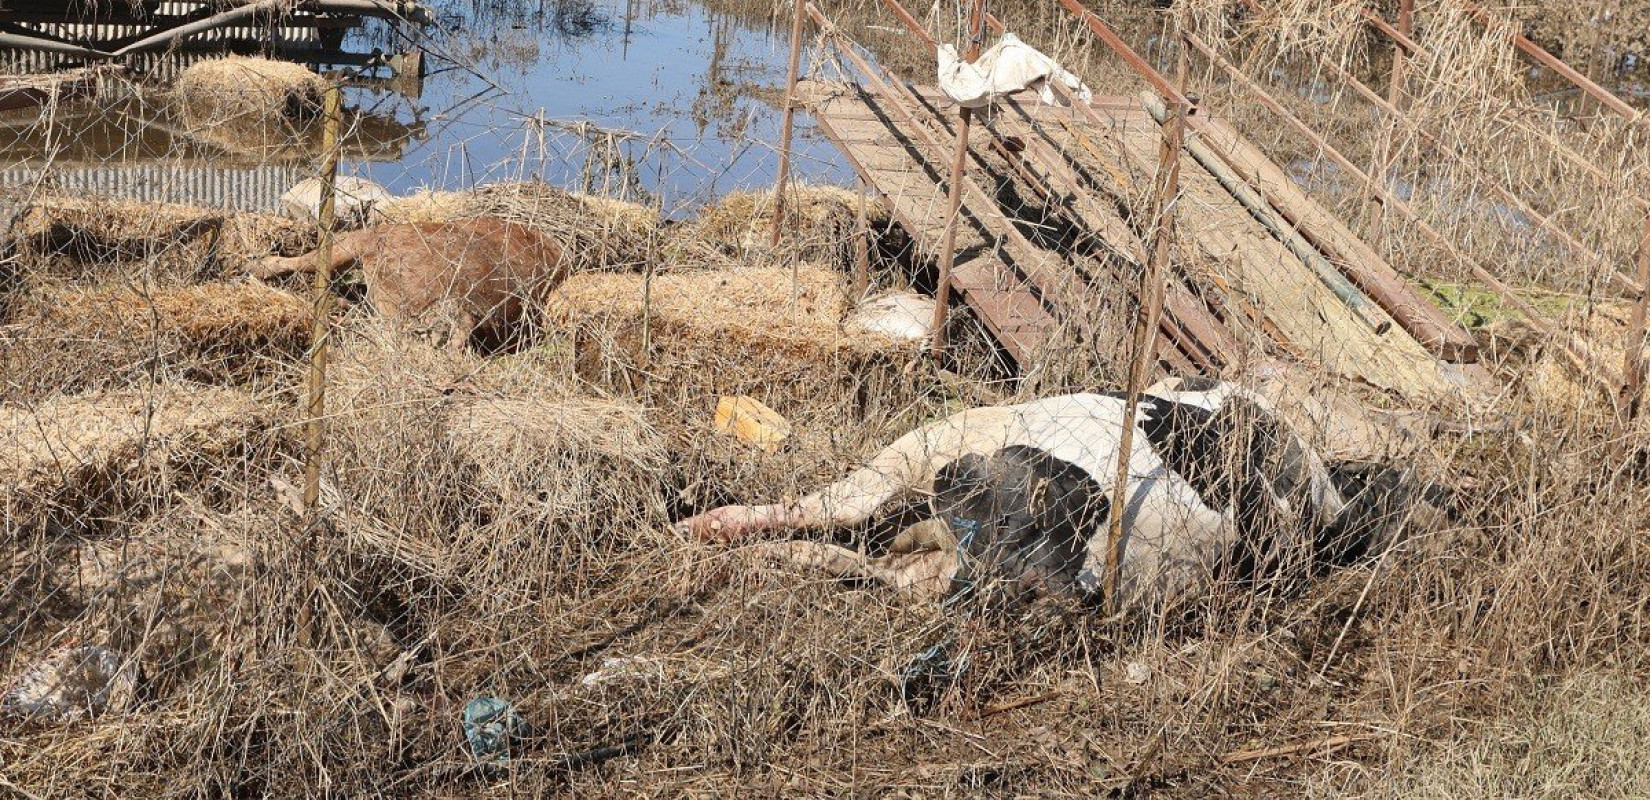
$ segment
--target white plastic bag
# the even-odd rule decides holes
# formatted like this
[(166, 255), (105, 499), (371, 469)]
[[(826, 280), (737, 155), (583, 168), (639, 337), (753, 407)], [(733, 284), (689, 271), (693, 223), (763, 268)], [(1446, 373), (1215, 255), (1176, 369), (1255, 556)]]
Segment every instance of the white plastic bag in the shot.
[(1004, 33), (1001, 38), (971, 64), (960, 59), (954, 46), (948, 44), (938, 47), (938, 82), (942, 91), (961, 106), (969, 108), (984, 108), (999, 98), (1030, 88), (1035, 89), (1044, 103), (1063, 105), (1049, 81), (1059, 81), (1084, 103), (1092, 100), (1092, 92), (1073, 74), (1065, 70), (1051, 58), (1025, 43), (1012, 33)]

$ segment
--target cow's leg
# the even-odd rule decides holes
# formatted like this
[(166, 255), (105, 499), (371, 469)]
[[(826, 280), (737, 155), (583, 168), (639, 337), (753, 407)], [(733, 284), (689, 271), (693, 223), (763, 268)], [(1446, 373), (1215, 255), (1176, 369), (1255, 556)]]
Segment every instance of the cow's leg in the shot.
[(914, 491), (928, 489), (938, 468), (967, 453), (986, 453), (1002, 447), (1013, 434), (1014, 411), (1005, 408), (989, 407), (968, 410), (908, 433), (841, 480), (792, 503), (724, 506), (677, 523), (676, 531), (705, 540), (735, 541), (761, 531), (853, 525), (867, 520), (871, 514), (891, 500)]
[(784, 566), (820, 570), (833, 578), (845, 580), (868, 580), (882, 583), (898, 591), (925, 598), (939, 597), (949, 592), (951, 579), (957, 565), (955, 553), (947, 550), (933, 550), (892, 556), (884, 560), (873, 560), (856, 551), (836, 545), (801, 541), (788, 541), (754, 545), (762, 555)]
[[(270, 256), (262, 260), (252, 267), (251, 274), (261, 280), (270, 280), (296, 274), (313, 274), (317, 270), (318, 262), (317, 251), (312, 251), (293, 257)], [(330, 258), (330, 271), (335, 274), (345, 269), (362, 254), (358, 251), (356, 236), (338, 236), (333, 243)]]

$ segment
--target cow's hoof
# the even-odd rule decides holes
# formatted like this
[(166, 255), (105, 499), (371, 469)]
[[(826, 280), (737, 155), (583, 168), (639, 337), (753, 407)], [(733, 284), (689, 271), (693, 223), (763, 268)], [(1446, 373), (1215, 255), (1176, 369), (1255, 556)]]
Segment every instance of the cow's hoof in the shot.
[(679, 535), (710, 544), (726, 544), (733, 540), (734, 530), (713, 512), (708, 512), (676, 523), (672, 530)]

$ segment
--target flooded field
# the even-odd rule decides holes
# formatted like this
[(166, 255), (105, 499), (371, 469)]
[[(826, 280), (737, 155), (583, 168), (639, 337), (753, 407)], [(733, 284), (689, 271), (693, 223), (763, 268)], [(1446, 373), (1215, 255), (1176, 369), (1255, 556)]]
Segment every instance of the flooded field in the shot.
[[(295, 30), (279, 41), (292, 49), (276, 54), (324, 69), (340, 67), (360, 76), (345, 95), (353, 126), (341, 172), (370, 178), (399, 194), (425, 188), (451, 189), (535, 177), (551, 184), (660, 205), (668, 213), (698, 205), (732, 190), (771, 185), (776, 167), (788, 33), (706, 10), (692, 1), (559, 0), (552, 3), (481, 3), (447, 0), (434, 3), (435, 23), (422, 28), (369, 19), (336, 38)], [(315, 150), (256, 154), (185, 124), (172, 103), (170, 82), (184, 66), (214, 53), (205, 46), (172, 58), (153, 59), (117, 80), (105, 78), (98, 96), (47, 109), (31, 108), (0, 112), (0, 183), (18, 188), (48, 178), (67, 188), (140, 200), (197, 203), (240, 210), (273, 210), (283, 189), (315, 171)], [(851, 179), (844, 164), (803, 118), (797, 133), (796, 171), (804, 181), (841, 184)], [(13, 53), (8, 65), (14, 72), (67, 63), (61, 56)], [(245, 43), (228, 40), (219, 49), (245, 49)]]
[[(770, 186), (775, 173), (788, 35), (715, 13), (692, 1), (562, 0), (503, 12), (464, 2), (444, 2), (440, 22), (425, 47), (429, 72), (421, 98), (360, 96), (406, 121), (422, 123), (424, 133), (397, 161), (362, 163), (360, 171), (397, 192), (424, 186), (450, 187), (535, 176), (557, 185), (629, 197), (645, 191), (669, 208), (701, 201), (734, 189)], [(807, 181), (843, 183), (850, 177), (841, 159), (803, 120), (798, 139), (797, 168)]]

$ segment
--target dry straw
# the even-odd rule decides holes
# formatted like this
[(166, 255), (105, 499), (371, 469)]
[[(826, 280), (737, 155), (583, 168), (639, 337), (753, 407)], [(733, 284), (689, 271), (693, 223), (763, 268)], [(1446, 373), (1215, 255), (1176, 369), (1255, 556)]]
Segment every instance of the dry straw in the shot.
[[(1035, 607), (1005, 619), (911, 605), (876, 586), (843, 585), (674, 537), (670, 521), (723, 502), (783, 500), (837, 476), (901, 434), (990, 394), (970, 376), (946, 378), (902, 349), (843, 331), (845, 278), (824, 257), (800, 269), (794, 306), (789, 263), (735, 263), (766, 219), (757, 198), (748, 215), (666, 227), (647, 211), (517, 186), (443, 198), (461, 210), (613, 235), (587, 266), (646, 265), (657, 273), (646, 307), (633, 266), (569, 279), (547, 337), (530, 351), (486, 360), (394, 338), (355, 312), (338, 332), (325, 497), (330, 532), (312, 549), (295, 545), (300, 524), (271, 483), (294, 478), (296, 452), (278, 411), (294, 407), (294, 358), (258, 338), (289, 325), (271, 289), (200, 282), (199, 271), (164, 269), (140, 222), (104, 227), (93, 211), (70, 226), (99, 236), (119, 258), (78, 268), (37, 248), (18, 249), (26, 291), (3, 333), (55, 344), (6, 350), (0, 388), (0, 466), (8, 490), (0, 674), (15, 676), (40, 656), (77, 643), (112, 647), (142, 663), (145, 689), (132, 711), (66, 726), (0, 719), (0, 786), (42, 797), (363, 794), (450, 796), (512, 791), (577, 796), (876, 795), (941, 796), (1294, 795), (1480, 794), (1642, 796), (1641, 735), (1644, 691), (1650, 503), (1641, 462), (1605, 458), (1617, 433), (1569, 402), (1511, 388), (1451, 433), (1354, 450), (1341, 429), (1317, 433), (1353, 456), (1385, 455), (1447, 477), (1457, 490), (1459, 517), (1415, 535), (1381, 562), (1330, 574), (1302, 594), (1266, 598), (1220, 588), (1190, 610), (1119, 631), (1071, 609)], [(202, 372), (210, 387), (178, 382), (180, 366), (201, 359), (133, 350), (95, 360), (62, 343), (130, 325), (170, 348), (231, 349), (275, 367), (262, 379)], [(479, 695), (509, 699), (538, 729), (500, 774), (475, 770), (458, 729), (463, 704)], [(1468, 214), (1451, 230), (1527, 279), (1585, 285), (1559, 257)], [(714, 398), (751, 393), (786, 416), (796, 433), (770, 454), (714, 433)], [(1295, 418), (1334, 424), (1339, 401), (1393, 401), (1330, 376), (1308, 375), (1291, 402), (1320, 401)], [(1083, 40), (1037, 3), (995, 8), (1032, 42), (1081, 49)], [(1255, 38), (1334, 47), (1343, 8), (1293, 5), (1303, 29)], [(1499, 122), (1531, 147), (1550, 131), (1592, 156), (1610, 146), (1521, 111)], [(1313, 153), (1205, 86), (1206, 101), (1277, 152)], [(1398, 135), (1368, 127), (1367, 114), (1291, 100), (1348, 139)], [(1596, 210), (1610, 202), (1542, 179), (1549, 165), (1572, 182), (1585, 177), (1557, 162), (1515, 160), (1519, 180), (1571, 193)], [(1403, 265), (1447, 270), (1441, 259), (1394, 227), (1385, 242)], [(1102, 361), (1069, 377), (1070, 387), (1113, 388), (1117, 375)], [(1463, 72), (1425, 67), (1411, 102), (1446, 109), (1431, 76)], [(653, 261), (640, 241), (658, 235), (702, 241)], [(1427, 118), (1459, 142), (1488, 147), (1488, 131)], [(841, 533), (853, 544), (886, 542), (896, 524)], [(96, 388), (93, 366), (141, 387)], [(22, 524), (19, 509), (58, 510), (47, 525)], [(1443, 172), (1438, 160), (1405, 155), (1404, 170)], [(1339, 204), (1356, 213), (1363, 200), (1353, 186)], [(1593, 297), (1569, 294), (1581, 322)], [(884, 32), (883, 47), (914, 49)]]
[(190, 135), (213, 143), (232, 152), (269, 156), (288, 153), (299, 147), (307, 150), (318, 136), (325, 81), (306, 67), (292, 62), (236, 56), (193, 63), (184, 71), (177, 84), (177, 100)]

